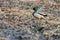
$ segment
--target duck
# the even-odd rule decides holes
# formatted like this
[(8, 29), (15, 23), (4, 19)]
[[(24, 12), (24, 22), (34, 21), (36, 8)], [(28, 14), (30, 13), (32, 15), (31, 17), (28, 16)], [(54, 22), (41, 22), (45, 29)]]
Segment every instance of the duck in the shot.
[(36, 18), (41, 19), (39, 20), (45, 19), (46, 16), (47, 18), (47, 15), (45, 14), (34, 12), (31, 14)]
[[(60, 20), (58, 21), (50, 18), (49, 16), (53, 16), (52, 14), (48, 14), (50, 15), (42, 13), (40, 12), (41, 13), (33, 12), (32, 14), (36, 19), (37, 17), (40, 22), (46, 22), (50, 24), (60, 24)], [(54, 17), (52, 17), (52, 18), (53, 18)]]

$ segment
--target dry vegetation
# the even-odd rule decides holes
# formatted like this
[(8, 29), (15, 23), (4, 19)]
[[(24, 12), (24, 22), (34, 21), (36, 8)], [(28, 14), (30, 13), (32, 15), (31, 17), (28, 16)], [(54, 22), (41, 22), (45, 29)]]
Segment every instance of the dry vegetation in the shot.
[[(41, 40), (39, 39), (44, 40), (55, 40), (56, 37), (56, 40), (60, 40), (60, 1), (58, 0), (45, 0), (31, 1), (26, 2), (24, 1), (18, 0), (20, 1), (16, 0), (17, 1), (13, 0), (0, 0), (0, 37), (2, 37), (2, 39), (0, 38), (2, 40)], [(37, 7), (38, 8), (37, 13), (40, 13), (48, 15), (46, 16), (48, 17), (44, 17), (43, 20), (38, 19), (33, 16), (32, 13), (34, 12), (33, 8), (34, 8)], [(43, 7), (45, 8), (42, 8)]]

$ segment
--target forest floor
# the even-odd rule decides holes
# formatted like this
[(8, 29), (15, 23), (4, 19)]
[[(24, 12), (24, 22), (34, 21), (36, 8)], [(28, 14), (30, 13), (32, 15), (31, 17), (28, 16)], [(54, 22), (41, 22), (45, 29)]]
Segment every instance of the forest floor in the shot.
[[(0, 1), (0, 40), (60, 40), (60, 9), (59, 5), (60, 5), (59, 3), (60, 1), (56, 1), (56, 0), (55, 1), (51, 0), (52, 1), (47, 0), (45, 1), (41, 1), (37, 2), (39, 1), (35, 2), (24, 2), (16, 0), (17, 1), (12, 0), (14, 1), (10, 0), (7, 1), (8, 0), (6, 0), (4, 1)], [(44, 19), (46, 20), (40, 20), (34, 17), (32, 14), (34, 12), (33, 8), (37, 8), (35, 7), (39, 8), (37, 9), (42, 8), (42, 6), (46, 7), (42, 9), (42, 11), (35, 9), (39, 12), (37, 13), (41, 12), (46, 14), (47, 16), (48, 17)]]

